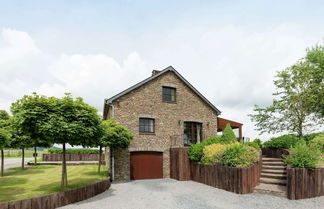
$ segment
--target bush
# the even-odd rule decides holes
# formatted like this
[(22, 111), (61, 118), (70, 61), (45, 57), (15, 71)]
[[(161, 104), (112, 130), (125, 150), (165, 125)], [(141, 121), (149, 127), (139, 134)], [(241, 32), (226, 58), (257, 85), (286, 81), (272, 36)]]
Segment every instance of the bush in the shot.
[[(93, 149), (66, 149), (66, 154), (99, 154), (99, 150)], [(48, 149), (48, 153), (53, 154), (62, 154), (63, 150), (61, 149)]]
[(222, 156), (225, 150), (226, 146), (227, 145), (221, 144), (210, 144), (212, 145), (205, 146), (203, 150), (203, 156), (201, 160), (202, 163), (205, 164), (209, 165), (214, 164), (218, 164), (221, 162)]
[(253, 141), (254, 142), (246, 142), (245, 144), (251, 147), (254, 147), (256, 150), (261, 151), (261, 148), (259, 144)]
[(253, 140), (253, 144), (254, 143), (258, 144), (259, 148), (262, 148), (262, 141), (259, 139), (257, 138)]
[(278, 137), (272, 138), (270, 140), (263, 143), (263, 147), (270, 148), (283, 148), (288, 149), (295, 146), (295, 145), (300, 139), (296, 136), (292, 134), (286, 134), (288, 135), (283, 135)]
[(313, 149), (317, 149), (322, 153), (324, 153), (324, 134), (319, 134), (321, 135), (317, 135), (313, 140), (309, 142), (309, 146)]
[(315, 169), (317, 164), (320, 160), (321, 158), (319, 150), (309, 147), (304, 140), (301, 140), (301, 141), (297, 143), (295, 147), (291, 149), (291, 154), (284, 157), (284, 161), (285, 163), (290, 165), (295, 168), (302, 168)]
[(221, 164), (225, 166), (236, 167), (245, 168), (250, 166), (259, 160), (259, 152), (254, 148), (237, 142), (227, 145), (222, 157)]
[(223, 129), (222, 137), (222, 141), (226, 142), (224, 143), (229, 143), (236, 142), (237, 140), (237, 139), (229, 123), (227, 123), (227, 124), (224, 130)]
[(323, 132), (318, 132), (320, 133), (313, 133), (306, 135), (305, 135), (303, 139), (307, 142), (310, 142), (311, 141), (318, 136), (324, 134)]
[(202, 157), (203, 157), (203, 151), (205, 146), (212, 144), (222, 143), (222, 141), (221, 137), (217, 136), (210, 138), (205, 141), (200, 143), (194, 144), (190, 146), (188, 154), (189, 154), (189, 159), (193, 161), (194, 162), (198, 163), (200, 162)]

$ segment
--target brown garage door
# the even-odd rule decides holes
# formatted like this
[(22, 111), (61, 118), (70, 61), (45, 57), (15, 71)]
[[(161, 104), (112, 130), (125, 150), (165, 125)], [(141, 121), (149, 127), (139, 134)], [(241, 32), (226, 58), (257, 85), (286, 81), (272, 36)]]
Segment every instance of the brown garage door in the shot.
[(130, 158), (131, 164), (130, 162), (131, 168), (131, 180), (144, 179), (152, 179), (163, 178), (163, 156), (161, 152), (132, 152)]

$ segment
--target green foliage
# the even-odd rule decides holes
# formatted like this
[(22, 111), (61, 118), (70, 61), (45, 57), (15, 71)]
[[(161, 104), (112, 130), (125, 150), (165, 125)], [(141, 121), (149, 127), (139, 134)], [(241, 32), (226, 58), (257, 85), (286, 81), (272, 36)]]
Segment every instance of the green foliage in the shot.
[(190, 160), (197, 163), (200, 162), (203, 155), (203, 151), (205, 146), (212, 144), (218, 144), (216, 143), (224, 144), (223, 138), (219, 137), (221, 136), (216, 136), (208, 139), (203, 142), (191, 145), (188, 152)]
[(274, 98), (272, 103), (269, 107), (262, 108), (255, 105), (254, 114), (249, 115), (258, 128), (256, 129), (262, 133), (266, 132), (271, 133), (279, 133), (285, 131), (297, 134), (299, 138), (302, 138), (304, 134), (304, 130), (310, 127), (314, 127), (323, 122), (324, 108), (324, 68), (323, 70), (324, 62), (324, 46), (318, 46), (308, 51), (307, 57), (300, 60), (295, 64), (277, 73), (276, 80), (273, 80), (277, 90), (274, 94)]
[[(99, 150), (95, 149), (88, 149), (82, 148), (84, 149), (66, 149), (66, 154), (99, 154)], [(63, 150), (61, 149), (48, 149), (48, 153), (53, 154), (62, 154), (63, 152)]]
[(321, 158), (321, 156), (319, 150), (309, 147), (304, 140), (302, 140), (297, 143), (295, 147), (291, 149), (291, 154), (284, 157), (284, 161), (285, 163), (290, 165), (295, 168), (302, 168), (315, 169), (317, 165)]
[(255, 142), (246, 142), (245, 144), (256, 149), (256, 150), (261, 151), (261, 148), (259, 144)]
[(11, 136), (9, 131), (3, 128), (0, 128), (0, 150), (6, 148), (4, 147), (9, 147), (11, 142)]
[(258, 144), (259, 147), (262, 148), (262, 141), (259, 139), (257, 138), (252, 141), (257, 144)]
[(250, 166), (259, 160), (259, 152), (254, 148), (237, 142), (227, 145), (222, 157), (221, 164), (225, 166), (236, 167), (245, 168)]
[(101, 126), (103, 131), (103, 134), (99, 141), (99, 146), (108, 146), (113, 149), (124, 149), (128, 147), (132, 140), (134, 136), (135, 135), (126, 128), (118, 124), (113, 120), (105, 120), (101, 122)]
[(288, 149), (294, 146), (300, 139), (296, 136), (292, 134), (286, 134), (288, 135), (283, 135), (278, 137), (272, 138), (270, 140), (263, 143), (263, 147), (270, 148), (283, 148)]
[(224, 130), (223, 129), (222, 137), (223, 141), (227, 143), (236, 142), (237, 140), (237, 139), (229, 123), (227, 123), (227, 124)]
[(304, 136), (303, 138), (306, 142), (310, 142), (311, 141), (316, 137), (322, 134), (324, 134), (323, 132), (319, 132), (317, 133), (312, 133)]
[(221, 162), (222, 157), (225, 150), (226, 146), (225, 144), (212, 144), (204, 147), (203, 152), (203, 156), (201, 160), (201, 163), (209, 165), (212, 164), (220, 164)]
[(316, 149), (320, 151), (322, 153), (324, 153), (324, 134), (319, 134), (321, 135), (317, 135), (312, 141), (310, 141), (309, 145), (312, 149)]

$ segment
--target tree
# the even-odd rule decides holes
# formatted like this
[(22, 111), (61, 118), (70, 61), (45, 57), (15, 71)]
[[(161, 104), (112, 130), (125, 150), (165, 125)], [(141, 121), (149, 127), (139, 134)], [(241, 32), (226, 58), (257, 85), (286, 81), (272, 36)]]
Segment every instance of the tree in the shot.
[(103, 132), (101, 137), (98, 141), (97, 147), (98, 145), (99, 147), (99, 159), (98, 172), (100, 172), (101, 161), (102, 151), (102, 147), (110, 147), (111, 151), (112, 157), (114, 157), (114, 150), (117, 149), (123, 149), (128, 148), (129, 145), (134, 136), (132, 132), (131, 132), (126, 128), (122, 126), (117, 124), (114, 120), (110, 119), (111, 120), (105, 120), (101, 121), (101, 127)]
[(262, 133), (266, 132), (271, 133), (279, 133), (287, 130), (290, 133), (297, 133), (298, 137), (302, 138), (306, 130), (322, 122), (323, 118), (314, 113), (314, 109), (313, 106), (316, 100), (319, 95), (314, 94), (314, 68), (307, 60), (301, 59), (294, 65), (278, 72), (274, 84), (277, 90), (273, 95), (275, 96), (271, 105), (267, 107), (263, 108), (256, 105), (254, 111), (257, 113), (249, 115), (251, 117), (252, 121), (256, 123), (257, 129), (255, 129)]
[(27, 135), (24, 135), (21, 129), (15, 121), (16, 121), (14, 117), (11, 124), (12, 128), (11, 129), (12, 134), (12, 138), (10, 146), (12, 148), (17, 148), (22, 150), (22, 163), (21, 165), (23, 170), (24, 168), (24, 164), (25, 164), (24, 160), (25, 156), (25, 149), (33, 146), (33, 142), (31, 138)]
[(5, 175), (4, 174), (4, 148), (9, 146), (11, 138), (10, 131), (9, 126), (10, 128), (9, 122), (10, 118), (9, 114), (5, 111), (4, 110), (0, 110), (0, 141), (1, 159), (1, 176)]
[(35, 152), (34, 157), (34, 164), (37, 165), (37, 147), (50, 147), (53, 145), (49, 141), (45, 140), (44, 134), (40, 131), (40, 125), (46, 121), (51, 110), (52, 104), (50, 99), (44, 96), (34, 93), (31, 95), (26, 95), (21, 99), (17, 101), (11, 105), (11, 111), (15, 119), (15, 127), (19, 127), (19, 136), (26, 136), (30, 137), (31, 141), (31, 147), (34, 147)]
[(223, 138), (223, 141), (228, 143), (237, 141), (236, 137), (229, 123), (227, 123), (225, 129), (224, 129), (221, 137)]
[(40, 131), (45, 138), (54, 143), (62, 144), (63, 148), (62, 159), (62, 177), (61, 186), (66, 187), (67, 185), (67, 178), (66, 159), (65, 155), (66, 151), (66, 144), (75, 145), (81, 145), (86, 146), (92, 142), (90, 141), (99, 137), (100, 133), (100, 122), (97, 110), (89, 105), (84, 103), (82, 98), (73, 99), (70, 94), (66, 94), (66, 96), (60, 99), (52, 97), (47, 99), (50, 106), (50, 111), (46, 113), (48, 117), (39, 125)]
[(306, 61), (309, 62), (312, 69), (312, 78), (313, 76), (312, 83), (311, 94), (314, 95), (314, 100), (312, 103), (312, 107), (311, 105), (313, 112), (314, 112), (320, 115), (320, 117), (324, 117), (324, 46), (318, 45), (314, 47), (311, 47), (313, 48), (307, 50)]

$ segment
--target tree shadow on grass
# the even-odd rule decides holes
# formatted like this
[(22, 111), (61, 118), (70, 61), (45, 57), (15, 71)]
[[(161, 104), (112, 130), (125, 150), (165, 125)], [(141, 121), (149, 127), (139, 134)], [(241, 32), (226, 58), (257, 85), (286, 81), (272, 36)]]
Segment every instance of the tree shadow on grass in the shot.
[(14, 168), (8, 169), (6, 173), (5, 172), (5, 176), (15, 176), (28, 175), (35, 174), (44, 173), (45, 169), (46, 168), (29, 168), (31, 167), (23, 169), (21, 168)]
[(13, 177), (9, 176), (5, 176), (5, 177), (0, 178), (0, 182), (1, 188), (6, 187), (14, 186), (17, 185), (21, 185), (27, 182), (29, 180), (25, 178)]

